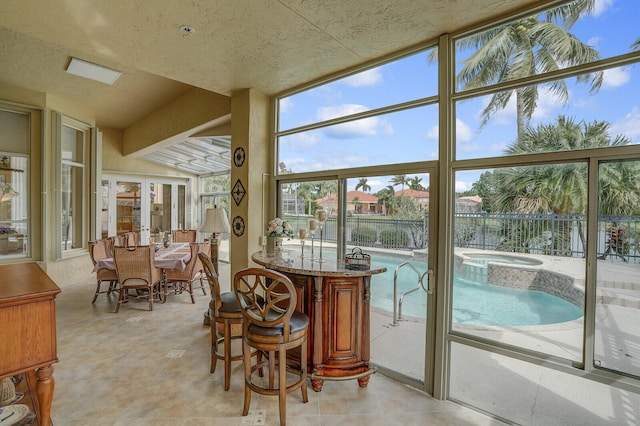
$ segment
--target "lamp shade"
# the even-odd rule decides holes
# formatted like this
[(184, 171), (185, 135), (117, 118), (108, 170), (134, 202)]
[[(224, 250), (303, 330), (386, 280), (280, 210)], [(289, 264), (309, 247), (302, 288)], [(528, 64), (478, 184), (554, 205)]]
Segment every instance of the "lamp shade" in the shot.
[(207, 209), (206, 213), (205, 222), (200, 229), (201, 232), (207, 232), (215, 234), (220, 233), (228, 233), (230, 230), (230, 226), (228, 218), (224, 209), (213, 206), (215, 208)]

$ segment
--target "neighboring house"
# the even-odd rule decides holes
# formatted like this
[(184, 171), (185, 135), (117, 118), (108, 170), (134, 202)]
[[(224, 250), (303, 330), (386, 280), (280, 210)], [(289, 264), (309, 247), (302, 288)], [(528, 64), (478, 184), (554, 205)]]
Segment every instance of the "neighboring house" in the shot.
[[(360, 191), (354, 191), (356, 190), (347, 192), (347, 212), (355, 214), (382, 214), (382, 205), (378, 204), (378, 198), (370, 194)], [(335, 213), (337, 206), (337, 194), (330, 194), (327, 196), (316, 200), (316, 204), (322, 207), (331, 214)]]
[(419, 191), (411, 189), (405, 189), (403, 190), (397, 191), (393, 194), (397, 197), (406, 197), (414, 201), (419, 204), (422, 208), (427, 209), (429, 208), (429, 198), (430, 194), (426, 191)]
[(482, 211), (482, 198), (476, 195), (474, 196), (469, 196), (459, 197), (456, 201), (455, 205), (455, 209), (457, 213), (474, 213)]
[(297, 215), (301, 215), (305, 214), (305, 210), (304, 199), (298, 197), (294, 194), (283, 193), (281, 196), (282, 198), (282, 210), (283, 214)]

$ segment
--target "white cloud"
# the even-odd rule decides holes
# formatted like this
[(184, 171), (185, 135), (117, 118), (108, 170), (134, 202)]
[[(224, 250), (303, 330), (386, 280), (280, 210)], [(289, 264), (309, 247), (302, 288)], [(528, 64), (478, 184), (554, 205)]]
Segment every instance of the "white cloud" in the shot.
[(358, 113), (367, 111), (370, 109), (362, 105), (356, 104), (341, 104), (337, 105), (318, 108), (317, 113), (318, 119), (321, 121), (329, 120), (335, 118), (341, 117)]
[(592, 47), (597, 49), (600, 42), (601, 42), (602, 38), (597, 36), (596, 36), (594, 37), (593, 37), (588, 40), (587, 40), (586, 44)]
[(379, 68), (374, 68), (346, 78), (341, 82), (347, 85), (353, 87), (359, 87), (372, 86), (376, 85), (382, 81), (382, 74)]
[(455, 191), (458, 192), (462, 192), (470, 190), (472, 186), (472, 183), (460, 181), (456, 181), (455, 184)]
[[(367, 179), (367, 183), (371, 188), (369, 192), (369, 193), (373, 194), (384, 188), (388, 185), (388, 183), (380, 181), (381, 180), (373, 180)], [(353, 180), (353, 184), (351, 185), (350, 186), (349, 190), (355, 190), (355, 185), (357, 185), (359, 181), (359, 179), (357, 180)], [(359, 190), (363, 190), (360, 187)]]
[(437, 141), (439, 137), (439, 127), (440, 126), (436, 125), (429, 130), (424, 134), (425, 139), (433, 140)]
[[(386, 122), (377, 117), (371, 117), (340, 124), (323, 129), (327, 135), (334, 138), (343, 139), (366, 136), (373, 136), (377, 134), (379, 126), (383, 126), (383, 131), (387, 134), (393, 134), (393, 128)], [(369, 109), (363, 105), (353, 104), (343, 104), (329, 107), (323, 107), (318, 109), (318, 118), (322, 121), (366, 111)]]
[(594, 10), (593, 15), (595, 16), (599, 16), (612, 6), (615, 0), (595, 0), (594, 6)]
[[(469, 126), (465, 122), (458, 118), (456, 118), (456, 137), (459, 142), (467, 142), (472, 140), (473, 136), (472, 132)], [(435, 125), (425, 133), (425, 138), (431, 140), (438, 140), (439, 136), (439, 125)]]
[(284, 98), (280, 99), (279, 105), (279, 109), (281, 113), (286, 113), (291, 110), (291, 108), (295, 105), (293, 101), (292, 101), (290, 97), (286, 97), (288, 98)]
[(629, 72), (621, 68), (614, 68), (603, 71), (603, 88), (613, 88), (617, 87), (622, 86), (629, 82), (630, 78)]
[(611, 125), (610, 132), (611, 136), (624, 135), (631, 139), (633, 143), (640, 143), (640, 109), (637, 107), (633, 107), (630, 112), (625, 115), (622, 119), (617, 121)]
[(457, 141), (462, 142), (466, 142), (471, 141), (473, 136), (470, 127), (464, 122), (460, 119), (456, 117), (456, 137)]
[(325, 135), (338, 139), (346, 139), (358, 137), (375, 136), (377, 133), (377, 128), (380, 121), (379, 117), (370, 117), (329, 127), (324, 129)]
[(283, 147), (287, 147), (290, 151), (297, 152), (306, 152), (310, 150), (315, 148), (318, 143), (320, 139), (320, 135), (316, 133), (305, 132), (307, 133), (300, 133), (292, 135), (281, 140)]

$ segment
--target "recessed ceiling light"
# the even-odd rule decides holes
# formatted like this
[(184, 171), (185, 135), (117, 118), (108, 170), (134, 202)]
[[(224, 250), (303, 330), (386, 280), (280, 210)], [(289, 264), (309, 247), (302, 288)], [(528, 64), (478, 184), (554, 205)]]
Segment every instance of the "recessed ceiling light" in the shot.
[(195, 28), (192, 27), (187, 25), (183, 25), (178, 29), (185, 35), (189, 35), (194, 33), (195, 32)]
[(72, 58), (66, 70), (68, 73), (97, 81), (111, 85), (121, 76), (121, 72), (75, 58)]

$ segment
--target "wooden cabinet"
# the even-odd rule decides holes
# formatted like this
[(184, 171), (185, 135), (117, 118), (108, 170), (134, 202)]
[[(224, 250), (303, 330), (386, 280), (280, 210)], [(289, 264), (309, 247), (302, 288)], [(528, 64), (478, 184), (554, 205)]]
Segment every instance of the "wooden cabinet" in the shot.
[(304, 266), (297, 260), (287, 263), (256, 253), (251, 258), (257, 263), (287, 275), (292, 281), (297, 291), (297, 309), (307, 314), (310, 320), (309, 328), (308, 347), (309, 358), (308, 369), (313, 389), (320, 392), (324, 380), (358, 379), (360, 386), (366, 386), (373, 371), (369, 369), (370, 349), (370, 284), (372, 275), (386, 271), (386, 269), (373, 266), (368, 271), (350, 271), (333, 261), (328, 261), (321, 266), (307, 261)]
[(52, 365), (58, 361), (57, 354), (55, 299), (60, 290), (55, 284), (36, 263), (21, 264), (0, 266), (0, 275), (2, 279), (0, 286), (0, 324), (4, 324), (0, 329), (0, 378), (26, 373), (31, 377), (35, 377), (35, 407), (38, 421), (41, 426), (51, 425), (50, 412), (54, 388), (53, 369)]

